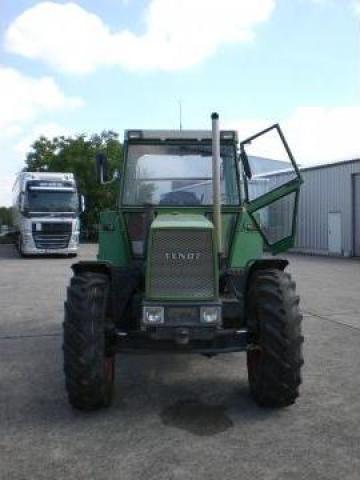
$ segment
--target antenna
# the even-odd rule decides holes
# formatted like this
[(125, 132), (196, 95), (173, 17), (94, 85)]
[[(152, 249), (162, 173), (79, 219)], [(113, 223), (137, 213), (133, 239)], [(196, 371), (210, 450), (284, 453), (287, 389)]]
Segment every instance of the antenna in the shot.
[(180, 97), (179, 102), (179, 128), (181, 132), (182, 129), (182, 100)]

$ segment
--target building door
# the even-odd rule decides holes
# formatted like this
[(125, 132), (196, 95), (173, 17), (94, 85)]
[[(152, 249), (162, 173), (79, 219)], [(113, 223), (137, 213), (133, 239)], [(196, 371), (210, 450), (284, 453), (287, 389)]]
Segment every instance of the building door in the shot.
[(342, 233), (341, 216), (341, 212), (328, 212), (328, 249), (329, 253), (338, 254), (342, 254)]
[(353, 192), (354, 192), (353, 196), (354, 202), (353, 207), (354, 231), (353, 229), (354, 235), (354, 256), (360, 256), (360, 175), (358, 174), (353, 177), (354, 178), (353, 183), (354, 188)]

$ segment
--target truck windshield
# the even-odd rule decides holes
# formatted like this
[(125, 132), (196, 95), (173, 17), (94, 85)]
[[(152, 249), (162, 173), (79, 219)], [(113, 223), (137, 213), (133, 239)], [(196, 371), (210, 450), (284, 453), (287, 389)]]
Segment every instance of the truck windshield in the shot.
[[(212, 205), (212, 159), (211, 144), (175, 145), (164, 144), (160, 145), (138, 144), (129, 144), (123, 198), (123, 203), (127, 205), (142, 205), (146, 204), (170, 206), (174, 205), (183, 206)], [(226, 145), (221, 147), (221, 185), (222, 203), (226, 205), (235, 205), (239, 203), (239, 197), (237, 185), (236, 162), (235, 149), (233, 145)]]
[(27, 211), (40, 212), (78, 212), (78, 198), (76, 192), (69, 191), (41, 190), (32, 189), (27, 191), (25, 203), (25, 208)]

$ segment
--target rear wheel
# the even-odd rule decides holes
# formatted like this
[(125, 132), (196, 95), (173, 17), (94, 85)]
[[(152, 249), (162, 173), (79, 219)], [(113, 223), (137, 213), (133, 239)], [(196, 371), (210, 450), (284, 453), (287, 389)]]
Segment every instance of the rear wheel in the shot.
[(84, 410), (89, 410), (107, 406), (111, 403), (113, 392), (115, 361), (114, 355), (110, 355), (106, 351), (105, 326), (107, 305), (109, 296), (109, 281), (107, 275), (87, 272), (74, 275), (68, 288), (65, 306), (64, 334), (63, 341), (65, 379), (69, 400), (73, 407)]
[(277, 407), (284, 407), (294, 403), (299, 394), (299, 387), (301, 383), (301, 368), (303, 364), (302, 348), (303, 338), (301, 334), (301, 327), (302, 317), (299, 310), (299, 298), (295, 292), (295, 283), (291, 279), (291, 275), (280, 270), (273, 269), (255, 271), (251, 277), (247, 299), (247, 311), (249, 335), (249, 343), (247, 357), (248, 375), (251, 394), (257, 403), (262, 406)]

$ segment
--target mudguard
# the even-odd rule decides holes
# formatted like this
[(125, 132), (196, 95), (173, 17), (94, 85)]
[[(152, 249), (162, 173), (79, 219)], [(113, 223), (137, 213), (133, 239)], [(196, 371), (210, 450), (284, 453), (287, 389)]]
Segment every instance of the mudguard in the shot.
[(113, 266), (110, 262), (100, 261), (82, 261), (75, 264), (71, 267), (75, 274), (85, 273), (83, 272), (100, 273), (105, 274), (109, 276), (110, 282), (111, 314), (113, 322), (117, 324), (121, 321), (134, 292), (138, 289), (143, 281), (143, 275), (141, 269), (134, 267), (121, 267)]

